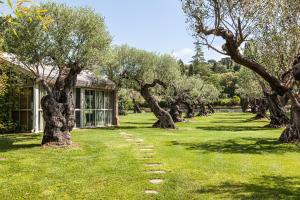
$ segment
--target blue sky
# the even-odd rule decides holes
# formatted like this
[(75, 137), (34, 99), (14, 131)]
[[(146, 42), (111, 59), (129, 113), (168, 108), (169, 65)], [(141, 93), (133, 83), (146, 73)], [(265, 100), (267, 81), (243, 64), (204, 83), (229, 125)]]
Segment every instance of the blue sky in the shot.
[[(179, 0), (96, 0), (54, 0), (55, 2), (66, 3), (67, 5), (78, 6), (87, 6), (93, 8), (97, 12), (101, 14), (105, 17), (106, 24), (109, 31), (113, 37), (113, 44), (125, 44), (150, 51), (173, 54), (175, 56), (182, 59), (186, 62), (189, 62), (191, 57), (194, 53), (194, 44), (193, 46), (194, 39), (187, 30), (187, 25), (185, 22), (185, 16), (181, 8), (181, 4)], [(209, 52), (204, 46), (203, 48), (206, 59), (220, 59), (221, 55), (211, 50)]]

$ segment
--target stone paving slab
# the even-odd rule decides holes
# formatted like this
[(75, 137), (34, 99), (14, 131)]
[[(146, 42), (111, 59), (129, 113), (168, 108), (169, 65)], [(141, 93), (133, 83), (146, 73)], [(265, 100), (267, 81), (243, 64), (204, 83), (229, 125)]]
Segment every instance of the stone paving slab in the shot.
[(154, 190), (145, 190), (145, 193), (148, 194), (158, 194), (158, 191)]
[(163, 170), (148, 170), (150, 171), (146, 171), (146, 173), (153, 174), (164, 174), (167, 172)]
[(146, 163), (145, 166), (148, 167), (158, 167), (162, 166), (162, 163)]
[(153, 184), (161, 184), (163, 181), (163, 179), (150, 179), (149, 182)]

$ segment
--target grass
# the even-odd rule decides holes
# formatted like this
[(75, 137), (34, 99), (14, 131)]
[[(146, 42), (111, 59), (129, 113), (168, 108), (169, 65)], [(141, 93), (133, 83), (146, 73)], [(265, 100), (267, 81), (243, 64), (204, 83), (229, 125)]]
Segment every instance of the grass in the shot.
[[(102, 129), (80, 130), (73, 132), (73, 141), (80, 145), (79, 147), (66, 149), (41, 148), (39, 144), (41, 140), (41, 135), (0, 135), (0, 199), (123, 199), (246, 199), (300, 199), (300, 148), (296, 145), (281, 144), (276, 141), (283, 129), (264, 128), (268, 121), (251, 121), (252, 114), (232, 113), (218, 113), (210, 117), (196, 118), (187, 123), (180, 123), (177, 130), (163, 130), (150, 128), (155, 119), (152, 114), (130, 115), (121, 118), (122, 126), (118, 129)], [(146, 145), (153, 145), (155, 154), (151, 162), (163, 163), (162, 167), (145, 167), (142, 152), (137, 144), (131, 141), (127, 141), (120, 133), (132, 134), (135, 138), (143, 139)], [(160, 170), (167, 170), (166, 174), (151, 175), (144, 172), (150, 168)], [(153, 185), (147, 181), (152, 178), (161, 178), (165, 180), (162, 185)], [(153, 189), (159, 191), (158, 195), (148, 195), (144, 193), (145, 189)]]

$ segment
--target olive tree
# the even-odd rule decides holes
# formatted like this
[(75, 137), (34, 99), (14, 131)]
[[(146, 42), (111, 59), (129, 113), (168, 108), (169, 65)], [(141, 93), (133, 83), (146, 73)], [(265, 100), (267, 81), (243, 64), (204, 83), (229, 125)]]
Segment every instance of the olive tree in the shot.
[(118, 62), (116, 66), (113, 71), (116, 77), (121, 81), (120, 85), (124, 87), (130, 88), (138, 91), (148, 104), (150, 106), (151, 110), (157, 118), (159, 120), (152, 126), (160, 128), (175, 128), (175, 124), (170, 115), (167, 111), (161, 108), (157, 100), (153, 94), (153, 90), (159, 87), (165, 89), (169, 87), (170, 83), (178, 78), (179, 74), (179, 67), (176, 60), (172, 57), (168, 55), (160, 55), (142, 50), (134, 48), (128, 47), (126, 44), (115, 49), (117, 54)]
[[(289, 71), (289, 63), (291, 63), (293, 59), (290, 55), (294, 55), (296, 50), (299, 49), (297, 42), (300, 38), (300, 34), (293, 34), (288, 31), (284, 33), (284, 32), (277, 33), (276, 28), (276, 23), (268, 28), (262, 27), (264, 31), (260, 36), (256, 38), (256, 41), (251, 41), (247, 43), (245, 49), (244, 54), (259, 61), (264, 64), (270, 73), (276, 77), (281, 80), (285, 73)], [(252, 82), (256, 82), (260, 85), (262, 93), (267, 102), (270, 115), (270, 123), (268, 126), (273, 128), (284, 127), (288, 126), (291, 120), (286, 116), (285, 112), (285, 107), (287, 104), (289, 99), (289, 95), (287, 93), (281, 96), (277, 94), (277, 92), (273, 90), (260, 78), (252, 72)], [(287, 41), (291, 42), (291, 45), (286, 45)], [(259, 108), (258, 111), (264, 110)], [(247, 83), (250, 85), (252, 83)]]
[(200, 115), (207, 114), (206, 110), (205, 105), (208, 105), (210, 109), (213, 108), (209, 106), (211, 102), (216, 100), (219, 96), (219, 91), (212, 85), (203, 81), (200, 77), (196, 76), (187, 76), (183, 75), (173, 82), (164, 95), (164, 97), (167, 101), (170, 106), (170, 113), (174, 121), (178, 122), (183, 121), (179, 117), (179, 106), (183, 104), (187, 110), (185, 118), (190, 118), (194, 117), (194, 111), (198, 106), (200, 111)]
[[(290, 124), (281, 135), (280, 141), (285, 142), (292, 142), (300, 140), (300, 98), (298, 85), (300, 80), (300, 60), (299, 49), (293, 52), (291, 50), (289, 57), (294, 58), (292, 62), (287, 65), (289, 69), (280, 79), (272, 74), (268, 69), (265, 64), (257, 59), (248, 57), (242, 53), (242, 49), (246, 42), (250, 40), (256, 40), (256, 38), (263, 34), (262, 26), (269, 26), (273, 24), (268, 22), (274, 18), (279, 19), (284, 26), (278, 28), (279, 31), (285, 29), (296, 34), (299, 32), (300, 22), (300, 13), (299, 5), (296, 1), (280, 0), (260, 0), (256, 1), (242, 0), (228, 0), (224, 1), (218, 0), (182, 0), (183, 4), (183, 8), (187, 16), (196, 37), (201, 40), (203, 44), (220, 53), (229, 56), (237, 63), (248, 68), (265, 80), (273, 91), (282, 96), (288, 94), (292, 102), (291, 115), (292, 115)], [(214, 46), (211, 40), (215, 37), (220, 37), (224, 42), (221, 49)], [(287, 45), (292, 45), (292, 43), (287, 43)]]
[[(40, 5), (40, 7), (47, 10), (47, 16), (54, 19), (46, 31), (41, 25), (42, 21), (33, 19), (28, 21), (33, 12), (28, 12), (26, 18), (20, 18), (14, 28), (17, 32), (17, 36), (9, 30), (4, 33), (5, 51), (12, 54), (15, 59), (31, 72), (37, 82), (41, 84), (48, 94), (43, 97), (41, 103), (43, 111), (43, 116), (46, 123), (42, 143), (44, 145), (67, 145), (71, 144), (70, 134), (75, 124), (73, 96), (72, 92), (77, 80), (77, 75), (83, 71), (92, 67), (101, 65), (104, 58), (104, 54), (110, 43), (111, 39), (106, 29), (103, 17), (86, 8), (73, 8), (64, 5), (49, 3)], [(33, 7), (30, 9), (37, 9)]]

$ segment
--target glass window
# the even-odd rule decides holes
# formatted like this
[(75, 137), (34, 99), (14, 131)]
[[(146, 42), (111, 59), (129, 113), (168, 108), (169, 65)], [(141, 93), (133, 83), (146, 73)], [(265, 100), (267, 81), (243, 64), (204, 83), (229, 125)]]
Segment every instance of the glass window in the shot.
[(13, 121), (19, 123), (20, 119), (20, 115), (19, 111), (13, 111), (12, 115)]
[(85, 109), (95, 109), (95, 91), (87, 90), (85, 92)]
[(96, 112), (96, 126), (104, 126), (104, 111), (98, 110)]
[(76, 122), (76, 128), (80, 128), (81, 126), (81, 111), (77, 111), (75, 112)]
[(81, 92), (80, 88), (76, 88), (76, 102), (75, 100), (76, 104), (75, 102), (76, 105), (76, 109), (80, 109), (81, 100), (80, 96), (81, 98)]
[(20, 111), (20, 126), (22, 131), (29, 131), (32, 127), (32, 112), (30, 111)]
[(20, 94), (19, 99), (20, 97), (20, 109), (27, 109), (27, 92), (26, 88), (24, 88), (20, 90)]
[(91, 111), (87, 111), (83, 112), (85, 113), (84, 117), (85, 125), (86, 127), (90, 127), (95, 126), (95, 111), (89, 110)]
[(102, 109), (103, 107), (103, 92), (97, 91), (96, 94), (96, 109)]
[[(89, 127), (98, 126), (98, 127), (106, 125), (111, 125), (112, 123), (113, 102), (112, 101), (113, 93), (109, 92), (98, 91), (90, 90), (85, 90), (84, 96), (85, 104), (84, 102), (83, 120), (83, 124), (85, 127)], [(78, 122), (79, 124), (80, 115), (75, 114), (77, 119), (78, 117)]]

